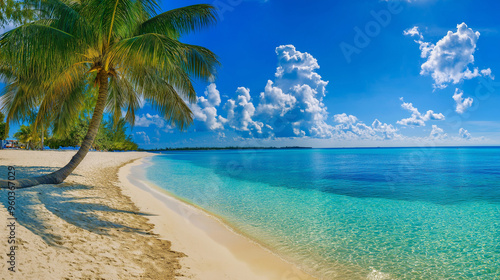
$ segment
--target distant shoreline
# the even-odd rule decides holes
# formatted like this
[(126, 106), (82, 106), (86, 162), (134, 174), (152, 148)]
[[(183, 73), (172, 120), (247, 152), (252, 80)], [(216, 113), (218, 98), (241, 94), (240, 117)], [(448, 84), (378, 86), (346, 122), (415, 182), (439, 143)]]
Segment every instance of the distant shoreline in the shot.
[(449, 148), (453, 149), (462, 148), (487, 149), (491, 149), (500, 148), (500, 146), (412, 146), (390, 147), (333, 147), (323, 148), (305, 147), (296, 146), (292, 147), (188, 147), (174, 148), (152, 149), (140, 149), (137, 151), (152, 152), (158, 152), (181, 151), (203, 151), (226, 150), (287, 150), (314, 149), (321, 150), (330, 149), (420, 149)]
[(315, 149), (311, 147), (302, 147), (294, 146), (292, 147), (191, 147), (174, 148), (154, 149), (139, 149), (139, 151), (155, 152), (170, 151), (189, 151), (210, 150), (273, 150), (294, 149)]

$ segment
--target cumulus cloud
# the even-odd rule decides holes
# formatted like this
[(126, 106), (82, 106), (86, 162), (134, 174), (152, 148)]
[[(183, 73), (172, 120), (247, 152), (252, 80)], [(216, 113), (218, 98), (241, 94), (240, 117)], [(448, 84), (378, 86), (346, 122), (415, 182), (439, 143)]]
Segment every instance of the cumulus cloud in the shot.
[(473, 103), (473, 99), (470, 97), (464, 99), (463, 96), (463, 91), (462, 91), (457, 88), (455, 91), (455, 95), (454, 93), (453, 98), (455, 100), (456, 104), (456, 112), (460, 114), (463, 114), (467, 109), (471, 107)]
[(421, 114), (418, 109), (414, 107), (412, 103), (405, 103), (402, 97), (400, 99), (404, 103), (400, 106), (404, 109), (407, 110), (412, 113), (411, 117), (397, 121), (397, 124), (408, 126), (414, 126), (416, 127), (421, 126), (425, 126), (425, 122), (429, 121), (430, 120), (444, 120), (445, 116), (441, 113), (436, 113), (435, 114), (433, 110), (428, 110), (425, 114)]
[(227, 114), (227, 121), (230, 127), (237, 131), (242, 132), (246, 136), (250, 137), (251, 136), (258, 137), (262, 135), (262, 129), (264, 125), (263, 123), (255, 121), (253, 119), (256, 110), (254, 105), (251, 100), (250, 89), (242, 87), (239, 87), (236, 92), (237, 96), (235, 100), (229, 99), (224, 106), (224, 110), (226, 110)]
[(338, 114), (334, 115), (334, 121), (338, 123), (347, 125), (348, 126), (353, 124), (357, 122), (358, 121), (357, 117), (356, 117), (352, 115), (348, 115), (345, 113), (341, 114)]
[(293, 45), (282, 45), (275, 49), (278, 57), (278, 64), (274, 81), (269, 80), (266, 85), (264, 91), (260, 93), (256, 107), (249, 93), (249, 89), (239, 88), (235, 99), (229, 99), (223, 108), (228, 112), (227, 118), (230, 125), (236, 130), (253, 137), (299, 137), (308, 136), (318, 138), (325, 138), (331, 136), (333, 127), (326, 123), (328, 116), (327, 108), (322, 101), (326, 93), (327, 84), (316, 71), (320, 67), (317, 61), (311, 54), (298, 51)]
[(215, 84), (213, 83), (211, 83), (206, 89), (204, 93), (207, 98), (206, 99), (202, 97), (200, 97), (200, 103), (205, 103), (205, 101), (208, 105), (215, 106), (219, 106), (221, 102), (220, 93), (217, 89)]
[(461, 139), (465, 139), (468, 140), (472, 138), (470, 133), (466, 130), (464, 128), (460, 128), (459, 132), (459, 136)]
[(197, 103), (190, 106), (194, 116), (194, 119), (198, 121), (197, 124), (197, 129), (201, 131), (210, 130), (224, 130), (224, 124), (228, 121), (217, 113), (217, 108), (221, 103), (220, 93), (217, 89), (215, 83), (210, 83), (204, 92), (204, 96), (202, 96), (197, 99)]
[(434, 80), (434, 88), (446, 88), (450, 83), (457, 84), (464, 80), (474, 78), (480, 76), (491, 76), (491, 68), (480, 70), (476, 67), (471, 70), (468, 66), (474, 64), (474, 53), (476, 50), (476, 44), (480, 36), (480, 32), (475, 32), (464, 23), (457, 25), (457, 32), (448, 31), (447, 35), (442, 38), (435, 44), (423, 41), (423, 37), (417, 27), (405, 30), (404, 34), (410, 36), (417, 36), (420, 38), (414, 41), (420, 45), (421, 57), (427, 59), (421, 66), (421, 75), (431, 75)]
[(397, 133), (398, 130), (392, 125), (387, 124), (385, 123), (381, 123), (377, 118), (372, 124), (372, 129), (377, 133), (382, 135), (384, 140), (385, 139), (392, 139), (401, 138), (402, 136), (398, 134)]

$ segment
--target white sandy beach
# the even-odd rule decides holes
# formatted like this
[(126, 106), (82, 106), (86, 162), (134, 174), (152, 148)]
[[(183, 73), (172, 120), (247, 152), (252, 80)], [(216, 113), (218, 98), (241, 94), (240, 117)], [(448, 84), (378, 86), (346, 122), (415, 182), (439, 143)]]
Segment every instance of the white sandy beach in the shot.
[[(152, 155), (147, 153), (134, 152), (128, 153), (107, 153), (91, 152), (63, 185), (46, 185), (17, 191), (16, 202), (19, 207), (16, 212), (17, 223), (16, 236), (19, 246), (16, 252), (16, 273), (8, 272), (6, 263), (7, 241), (0, 248), (0, 279), (209, 279), (308, 279), (312, 278), (249, 239), (234, 232), (214, 218), (193, 206), (181, 202), (131, 175), (132, 170), (137, 171), (141, 162), (136, 160)], [(0, 178), (7, 178), (7, 166), (16, 166), (18, 178), (48, 172), (62, 166), (69, 161), (74, 152), (0, 150)], [(3, 190), (0, 199), (0, 220), (6, 223), (9, 216), (6, 209), (7, 198)], [(6, 227), (1, 226), (0, 236), (7, 236)]]

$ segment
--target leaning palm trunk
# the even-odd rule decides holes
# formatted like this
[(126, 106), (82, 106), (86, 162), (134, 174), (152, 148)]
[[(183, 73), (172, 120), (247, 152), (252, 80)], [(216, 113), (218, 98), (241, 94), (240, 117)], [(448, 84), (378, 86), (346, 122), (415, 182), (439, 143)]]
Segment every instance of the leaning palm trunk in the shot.
[[(99, 73), (97, 78), (99, 82), (99, 93), (97, 101), (89, 127), (88, 131), (84, 139), (80, 148), (67, 165), (60, 169), (52, 173), (38, 177), (17, 180), (15, 181), (11, 181), (11, 185), (14, 184), (18, 188), (26, 188), (44, 184), (57, 184), (62, 183), (81, 162), (89, 151), (98, 132), (102, 120), (108, 94), (108, 75), (103, 69)], [(8, 188), (8, 181), (4, 180), (0, 180), (0, 188)]]
[[(55, 184), (63, 182), (85, 157), (92, 145), (101, 123), (105, 111), (118, 121), (124, 111), (126, 120), (133, 126), (136, 112), (140, 107), (141, 100), (146, 100), (169, 122), (181, 130), (193, 122), (193, 115), (186, 102), (196, 102), (196, 93), (190, 79), (198, 78), (208, 82), (214, 78), (216, 67), (219, 63), (215, 54), (205, 48), (180, 42), (179, 38), (183, 35), (213, 24), (217, 19), (217, 11), (212, 5), (199, 4), (176, 9), (157, 14), (158, 0), (98, 0), (76, 1), (54, 0), (25, 0), (26, 8), (36, 10), (37, 20), (9, 31), (0, 36), (0, 78), (8, 81), (0, 100), (0, 110), (6, 112), (8, 122), (24, 120), (30, 111), (37, 111), (34, 129), (39, 125), (50, 123), (55, 134), (61, 133), (71, 125), (82, 109), (87, 98), (94, 98), (94, 87), (98, 87), (98, 97), (88, 131), (80, 148), (68, 164), (58, 171), (43, 176), (16, 181), (17, 187), (24, 188), (41, 184)], [(7, 186), (7, 182), (0, 180), (0, 188)]]

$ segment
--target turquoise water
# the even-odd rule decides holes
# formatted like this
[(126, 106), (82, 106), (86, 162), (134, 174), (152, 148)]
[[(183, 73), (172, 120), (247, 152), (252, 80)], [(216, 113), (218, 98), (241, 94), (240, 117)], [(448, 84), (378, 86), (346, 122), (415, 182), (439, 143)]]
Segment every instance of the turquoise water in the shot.
[(284, 257), (298, 264), (308, 271), (327, 279), (500, 279), (500, 148), (401, 148), (397, 149), (336, 149), (174, 152), (151, 158), (153, 165), (146, 169), (147, 178), (157, 185), (223, 218), (238, 230), (256, 239)]

